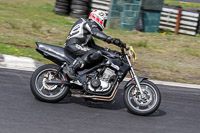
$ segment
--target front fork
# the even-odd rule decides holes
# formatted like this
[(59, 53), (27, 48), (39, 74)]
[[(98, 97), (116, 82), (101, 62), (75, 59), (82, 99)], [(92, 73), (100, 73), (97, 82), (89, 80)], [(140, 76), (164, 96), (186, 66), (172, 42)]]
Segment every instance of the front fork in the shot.
[(136, 82), (136, 86), (137, 85), (142, 96), (144, 95), (144, 94), (141, 88), (140, 84), (138, 80), (137, 75), (136, 75), (132, 65), (128, 56), (127, 54), (126, 56), (127, 60), (131, 69), (130, 70), (130, 74), (133, 81), (134, 78)]

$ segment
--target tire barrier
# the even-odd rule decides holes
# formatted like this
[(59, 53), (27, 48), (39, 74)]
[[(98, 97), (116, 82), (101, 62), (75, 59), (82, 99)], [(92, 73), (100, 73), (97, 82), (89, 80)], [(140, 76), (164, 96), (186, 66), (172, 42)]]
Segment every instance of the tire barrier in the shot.
[(70, 12), (70, 16), (72, 17), (81, 18), (79, 17), (84, 18), (88, 18), (88, 17), (90, 10), (90, 0), (72, 0), (71, 3), (70, 10), (71, 8)]
[(69, 14), (70, 10), (70, 6), (71, 0), (56, 0), (54, 9), (52, 10), (57, 14), (61, 15), (65, 15)]
[(84, 18), (88, 18), (89, 13), (94, 10), (101, 10), (106, 12), (107, 13), (108, 13), (110, 8), (110, 4), (111, 0), (56, 0), (54, 9), (52, 10), (57, 14), (64, 15), (68, 15), (68, 13), (71, 17), (75, 17), (78, 18), (80, 17)]

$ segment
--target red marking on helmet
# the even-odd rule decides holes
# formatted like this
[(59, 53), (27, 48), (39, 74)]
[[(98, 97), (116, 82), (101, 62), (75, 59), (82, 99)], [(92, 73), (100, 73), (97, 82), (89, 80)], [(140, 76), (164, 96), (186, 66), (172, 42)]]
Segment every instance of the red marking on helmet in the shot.
[(101, 20), (99, 21), (102, 26), (103, 24), (103, 22)]
[(94, 10), (95, 13), (97, 10)]
[(90, 14), (89, 17), (91, 17), (95, 19), (102, 25), (103, 25), (103, 21), (102, 21), (98, 18), (97, 18), (92, 14)]
[(92, 14), (91, 13), (91, 17), (95, 19), (96, 17)]

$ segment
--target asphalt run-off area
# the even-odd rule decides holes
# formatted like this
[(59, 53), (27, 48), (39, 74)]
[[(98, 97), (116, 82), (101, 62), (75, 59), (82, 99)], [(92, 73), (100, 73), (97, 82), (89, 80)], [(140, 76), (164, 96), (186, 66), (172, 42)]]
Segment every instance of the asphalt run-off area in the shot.
[(0, 68), (0, 132), (4, 133), (72, 133), (131, 133), (198, 133), (200, 130), (200, 89), (159, 85), (158, 86), (161, 92), (162, 100), (160, 107), (155, 113), (149, 116), (137, 116), (129, 113), (125, 107), (123, 100), (123, 85), (127, 82), (122, 82), (119, 87), (119, 90), (114, 102), (101, 105), (88, 105), (84, 99), (70, 98), (66, 98), (61, 102), (54, 104), (37, 101), (31, 93), (29, 83), (32, 72), (29, 71), (15, 70)]

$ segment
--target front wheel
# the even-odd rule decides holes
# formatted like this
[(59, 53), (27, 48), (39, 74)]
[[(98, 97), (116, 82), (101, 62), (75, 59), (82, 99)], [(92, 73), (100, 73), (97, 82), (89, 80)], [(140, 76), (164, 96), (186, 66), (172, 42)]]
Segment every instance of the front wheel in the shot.
[(59, 66), (51, 64), (47, 64), (49, 65), (44, 65), (38, 68), (33, 74), (31, 78), (30, 83), (31, 90), (36, 99), (37, 99), (44, 102), (49, 102), (53, 103), (58, 102), (65, 98), (69, 90), (69, 87), (65, 85), (53, 85), (47, 84), (46, 80), (47, 81), (54, 80), (58, 80), (63, 81), (67, 80), (65, 75), (64, 74), (60, 72), (59, 72), (56, 77), (55, 75), (59, 68)]
[(128, 86), (125, 90), (124, 98), (125, 104), (128, 110), (132, 113), (138, 115), (147, 115), (151, 114), (157, 110), (160, 104), (161, 100), (161, 95), (159, 90), (157, 86), (153, 83), (147, 80), (144, 80), (140, 83), (141, 87), (141, 88), (144, 94), (143, 96), (141, 95), (139, 90), (136, 86), (132, 84)]

